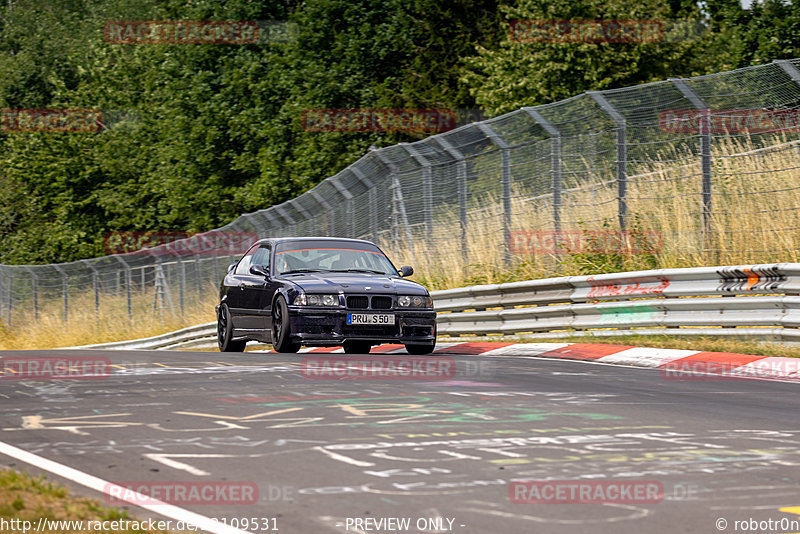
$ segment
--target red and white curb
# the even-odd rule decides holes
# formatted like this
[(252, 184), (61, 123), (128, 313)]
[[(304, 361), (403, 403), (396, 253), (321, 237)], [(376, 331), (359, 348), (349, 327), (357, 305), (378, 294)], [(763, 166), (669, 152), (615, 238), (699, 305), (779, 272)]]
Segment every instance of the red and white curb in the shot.
[[(437, 343), (434, 355), (520, 356), (586, 361), (609, 364), (661, 369), (664, 377), (678, 380), (729, 379), (743, 379), (800, 380), (800, 358), (772, 357), (731, 353), (673, 349), (650, 348), (605, 344), (577, 343), (523, 343), (472, 342), (468, 343)], [(369, 354), (406, 354), (404, 345), (387, 344), (373, 347)], [(301, 348), (300, 353), (343, 353), (342, 347)], [(251, 351), (256, 352), (275, 352), (271, 351)]]

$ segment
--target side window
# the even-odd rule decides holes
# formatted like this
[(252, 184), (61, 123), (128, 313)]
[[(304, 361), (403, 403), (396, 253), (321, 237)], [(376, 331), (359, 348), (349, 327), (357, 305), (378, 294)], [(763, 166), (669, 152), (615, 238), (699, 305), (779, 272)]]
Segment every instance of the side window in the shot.
[(245, 275), (249, 274), (249, 269), (252, 263), (254, 255), (258, 249), (255, 245), (248, 250), (240, 261), (235, 270), (235, 274), (240, 275)]
[(253, 256), (251, 265), (260, 265), (269, 271), (270, 261), (270, 256), (271, 250), (268, 245), (261, 245)]

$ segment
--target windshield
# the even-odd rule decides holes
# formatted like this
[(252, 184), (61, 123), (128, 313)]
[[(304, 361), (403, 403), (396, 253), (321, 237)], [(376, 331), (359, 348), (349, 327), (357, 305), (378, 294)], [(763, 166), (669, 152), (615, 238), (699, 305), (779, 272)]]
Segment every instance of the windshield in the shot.
[(277, 243), (275, 257), (275, 268), (277, 273), (286, 274), (308, 272), (359, 272), (397, 276), (397, 270), (377, 246), (367, 243), (343, 241), (292, 241)]

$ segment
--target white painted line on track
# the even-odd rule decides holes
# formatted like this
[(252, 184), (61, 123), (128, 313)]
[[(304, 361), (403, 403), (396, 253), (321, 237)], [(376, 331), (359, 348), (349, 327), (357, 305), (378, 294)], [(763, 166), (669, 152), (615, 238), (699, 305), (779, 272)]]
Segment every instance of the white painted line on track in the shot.
[[(138, 493), (54, 461), (36, 455), (0, 441), (0, 454), (4, 454), (18, 460), (109, 496), (114, 492), (114, 499), (127, 502), (133, 505), (172, 519), (191, 524), (204, 531), (216, 534), (250, 534), (250, 533), (213, 520), (207, 517), (155, 499), (149, 496)], [(150, 502), (154, 504), (142, 504)]]

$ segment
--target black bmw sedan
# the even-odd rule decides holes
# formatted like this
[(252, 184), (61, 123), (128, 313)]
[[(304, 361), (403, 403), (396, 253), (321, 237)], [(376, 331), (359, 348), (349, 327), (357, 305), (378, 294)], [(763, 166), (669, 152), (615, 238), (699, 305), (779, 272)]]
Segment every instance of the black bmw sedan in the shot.
[(243, 351), (248, 340), (272, 343), (277, 352), (297, 352), (301, 345), (326, 346), (343, 346), (346, 353), (367, 353), (372, 346), (387, 342), (404, 344), (409, 354), (427, 354), (433, 351), (436, 343), (436, 318), (431, 297), (424, 286), (404, 278), (413, 274), (413, 268), (406, 266), (398, 270), (378, 247), (369, 241), (337, 238), (311, 237), (267, 239), (258, 241), (236, 262), (231, 264), (220, 286), (220, 302), (217, 307), (218, 339), (220, 351)]

